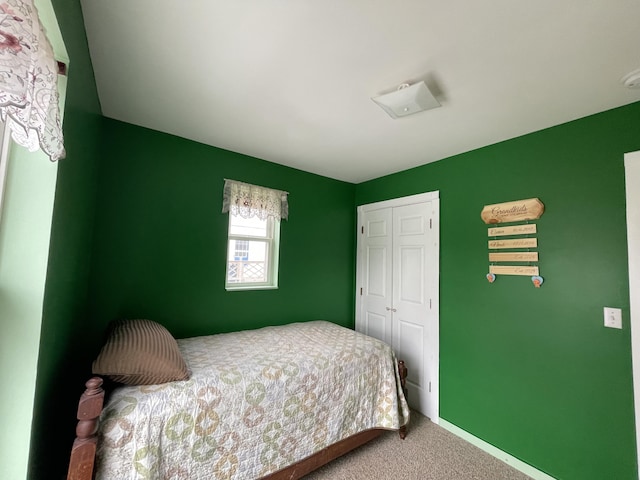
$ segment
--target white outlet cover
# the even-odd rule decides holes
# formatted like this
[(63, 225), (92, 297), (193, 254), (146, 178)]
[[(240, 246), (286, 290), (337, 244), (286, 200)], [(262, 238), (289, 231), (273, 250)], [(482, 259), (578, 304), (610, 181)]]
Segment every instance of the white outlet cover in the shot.
[(611, 328), (622, 329), (622, 313), (620, 308), (604, 307), (604, 326)]

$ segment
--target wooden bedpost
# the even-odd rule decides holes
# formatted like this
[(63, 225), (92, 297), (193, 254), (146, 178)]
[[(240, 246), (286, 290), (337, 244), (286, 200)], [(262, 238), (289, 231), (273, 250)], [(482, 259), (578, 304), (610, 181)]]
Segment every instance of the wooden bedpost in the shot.
[(401, 382), (401, 387), (406, 398), (408, 394), (406, 386), (406, 381), (408, 373), (408, 370), (403, 360), (399, 360), (398, 362), (398, 366), (399, 374)]
[[(398, 360), (398, 367), (401, 384), (402, 389), (406, 399), (408, 397), (408, 391), (406, 385), (406, 381), (408, 373), (408, 370), (403, 360)], [(401, 439), (405, 439), (407, 434), (407, 425), (400, 426), (399, 435)]]
[(102, 410), (104, 398), (104, 391), (102, 388), (103, 380), (99, 377), (93, 377), (85, 383), (86, 389), (79, 401), (77, 415), (78, 423), (76, 429), (76, 438), (72, 447), (67, 480), (92, 480), (93, 474), (97, 442), (97, 438), (96, 434), (98, 427), (98, 420)]

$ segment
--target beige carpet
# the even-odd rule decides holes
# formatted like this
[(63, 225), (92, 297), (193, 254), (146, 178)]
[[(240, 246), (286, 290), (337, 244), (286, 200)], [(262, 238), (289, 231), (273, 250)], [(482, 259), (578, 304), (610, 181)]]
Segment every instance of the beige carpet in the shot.
[(338, 459), (305, 477), (305, 480), (373, 480), (382, 479), (405, 480), (531, 480), (529, 477), (448, 431), (434, 424), (418, 413), (412, 412), (409, 434), (405, 440), (401, 440), (396, 432), (386, 432), (380, 437)]

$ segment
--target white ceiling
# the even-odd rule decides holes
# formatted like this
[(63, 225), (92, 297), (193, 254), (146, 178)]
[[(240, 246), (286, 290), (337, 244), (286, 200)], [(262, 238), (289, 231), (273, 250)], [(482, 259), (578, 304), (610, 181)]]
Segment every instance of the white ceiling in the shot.
[[(385, 0), (82, 0), (85, 22), (102, 110), (105, 116), (333, 178), (356, 183), (406, 169), (639, 100), (640, 90), (626, 89), (619, 79), (640, 66), (640, 0)], [(394, 121), (370, 98), (423, 79), (443, 106)]]

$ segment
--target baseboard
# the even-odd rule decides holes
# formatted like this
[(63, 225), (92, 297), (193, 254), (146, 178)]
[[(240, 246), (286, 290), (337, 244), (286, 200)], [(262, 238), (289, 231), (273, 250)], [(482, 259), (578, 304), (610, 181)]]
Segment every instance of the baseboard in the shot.
[(480, 439), (460, 428), (441, 418), (437, 423), (442, 427), (470, 443), (525, 474), (536, 480), (556, 480), (555, 478), (514, 457), (490, 444)]

